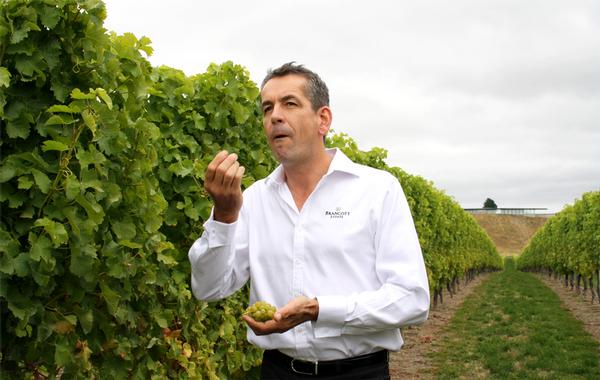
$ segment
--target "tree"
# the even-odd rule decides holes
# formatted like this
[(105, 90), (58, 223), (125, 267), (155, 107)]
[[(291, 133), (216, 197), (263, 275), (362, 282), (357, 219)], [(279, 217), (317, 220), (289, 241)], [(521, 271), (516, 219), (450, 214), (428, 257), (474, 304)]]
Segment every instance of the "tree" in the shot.
[(494, 201), (493, 199), (487, 198), (485, 201), (483, 206), (484, 208), (497, 209), (498, 207)]

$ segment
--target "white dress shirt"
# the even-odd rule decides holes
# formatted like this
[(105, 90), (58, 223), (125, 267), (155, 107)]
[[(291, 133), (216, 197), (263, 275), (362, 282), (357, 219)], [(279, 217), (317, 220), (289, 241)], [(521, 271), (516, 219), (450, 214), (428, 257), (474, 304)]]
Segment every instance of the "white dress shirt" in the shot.
[(303, 323), (285, 333), (257, 336), (248, 328), (248, 341), (265, 349), (276, 349), (298, 359), (318, 361), (351, 357), (384, 349), (399, 350), (403, 343), (399, 327), (423, 322), (427, 318), (430, 298), (426, 271), (418, 239), (407, 202), (398, 180), (388, 172), (353, 163), (338, 149), (327, 150), (333, 158), (329, 168), (299, 211), (296, 206), (280, 166), (267, 178), (257, 181), (244, 192), (243, 204), (238, 220), (231, 224), (220, 223), (211, 218), (204, 224), (205, 230), (189, 251), (192, 273), (192, 291), (199, 300), (215, 300), (224, 298), (238, 290), (250, 279), (250, 304), (262, 299), (280, 308), (297, 296), (316, 297), (320, 306), (317, 320)]

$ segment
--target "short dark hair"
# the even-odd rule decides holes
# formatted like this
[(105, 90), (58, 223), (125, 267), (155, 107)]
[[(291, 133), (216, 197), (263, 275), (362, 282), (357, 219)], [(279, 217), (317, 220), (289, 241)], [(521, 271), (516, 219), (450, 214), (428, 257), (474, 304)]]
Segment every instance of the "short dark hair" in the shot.
[(314, 111), (315, 111), (324, 106), (329, 106), (329, 92), (327, 87), (323, 80), (317, 74), (301, 65), (293, 61), (284, 64), (278, 68), (269, 70), (261, 85), (261, 90), (269, 80), (278, 77), (294, 74), (302, 76), (306, 79), (306, 95), (309, 100)]

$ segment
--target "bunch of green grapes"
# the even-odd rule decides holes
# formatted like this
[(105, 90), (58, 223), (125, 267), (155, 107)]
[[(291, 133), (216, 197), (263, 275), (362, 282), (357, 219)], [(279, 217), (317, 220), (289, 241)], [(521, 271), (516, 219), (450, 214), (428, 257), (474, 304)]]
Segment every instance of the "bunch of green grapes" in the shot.
[(274, 314), (276, 310), (276, 307), (264, 301), (258, 301), (247, 308), (244, 314), (248, 315), (257, 321), (262, 322), (267, 321), (273, 319)]

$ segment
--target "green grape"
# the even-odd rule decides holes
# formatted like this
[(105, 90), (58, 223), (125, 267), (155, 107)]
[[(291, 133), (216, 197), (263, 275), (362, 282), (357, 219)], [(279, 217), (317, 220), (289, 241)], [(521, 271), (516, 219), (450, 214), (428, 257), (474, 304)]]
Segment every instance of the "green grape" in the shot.
[(276, 307), (264, 301), (257, 301), (257, 302), (249, 306), (243, 314), (248, 315), (255, 320), (261, 322), (267, 321), (273, 319), (274, 314), (276, 310)]

